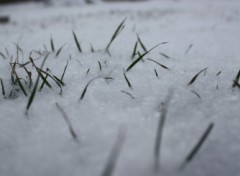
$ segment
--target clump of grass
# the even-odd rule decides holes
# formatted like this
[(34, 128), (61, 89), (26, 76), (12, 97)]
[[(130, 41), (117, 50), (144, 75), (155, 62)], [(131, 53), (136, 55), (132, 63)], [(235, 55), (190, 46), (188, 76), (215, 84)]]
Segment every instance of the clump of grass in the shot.
[(60, 112), (64, 118), (64, 119), (68, 126), (69, 130), (70, 133), (74, 140), (77, 140), (78, 138), (78, 136), (74, 129), (72, 124), (69, 118), (66, 113), (61, 106), (57, 103), (55, 104), (57, 108)]
[(90, 84), (95, 80), (101, 77), (99, 76), (97, 77), (96, 77), (89, 81), (85, 87), (79, 99), (79, 101), (82, 101)]
[(185, 53), (185, 55), (188, 54), (188, 53), (191, 49), (193, 46), (193, 44), (190, 44), (186, 50)]
[(123, 72), (124, 77), (126, 81), (129, 88), (132, 89), (132, 86), (128, 78), (127, 77), (125, 72)]
[(74, 31), (72, 31), (75, 43), (77, 47), (79, 52), (82, 53), (81, 45), (80, 44), (76, 35)]
[(192, 78), (188, 84), (189, 85), (193, 84), (199, 75), (203, 72), (205, 72), (206, 74), (207, 67), (203, 69), (199, 72)]
[(126, 91), (124, 91), (122, 90), (121, 92), (129, 96), (133, 99), (135, 99), (135, 97), (130, 93)]
[(240, 87), (239, 83), (240, 75), (240, 70), (239, 70), (233, 82), (232, 86), (233, 88), (237, 86), (238, 87)]
[(157, 132), (155, 141), (154, 152), (154, 170), (155, 172), (159, 172), (160, 162), (160, 153), (162, 138), (164, 126), (168, 110), (171, 100), (173, 96), (173, 90), (169, 90), (168, 94), (163, 104), (160, 113), (161, 111), (161, 113), (158, 124)]
[(184, 163), (183, 167), (187, 164), (192, 161), (192, 160), (195, 156), (203, 144), (206, 140), (212, 130), (214, 126), (214, 123), (210, 123), (209, 125), (199, 140), (187, 156), (184, 161)]
[(112, 43), (121, 32), (124, 28), (126, 26), (124, 24), (126, 20), (126, 17), (119, 25), (113, 34), (110, 40), (105, 49), (105, 51), (109, 53), (109, 49)]
[(126, 129), (124, 128), (120, 128), (118, 132), (118, 135), (115, 143), (114, 144), (109, 156), (107, 162), (103, 171), (101, 175), (102, 176), (112, 176), (114, 172), (117, 162), (118, 159), (124, 143), (126, 138)]
[(149, 50), (143, 53), (142, 56), (140, 53), (139, 57), (128, 66), (127, 71), (130, 71), (139, 61), (143, 59), (143, 57), (149, 53), (150, 52), (157, 47), (163, 43), (159, 43), (161, 44), (158, 44), (153, 47)]
[(158, 62), (152, 59), (148, 58), (147, 60), (151, 61), (157, 64), (163, 68), (169, 70), (170, 70), (168, 67), (162, 64), (161, 64)]

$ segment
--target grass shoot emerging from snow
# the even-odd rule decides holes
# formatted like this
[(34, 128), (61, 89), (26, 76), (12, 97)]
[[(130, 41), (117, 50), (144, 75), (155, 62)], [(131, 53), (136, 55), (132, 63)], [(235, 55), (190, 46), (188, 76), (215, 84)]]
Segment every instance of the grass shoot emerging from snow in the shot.
[(164, 126), (168, 110), (171, 100), (173, 96), (173, 90), (169, 90), (168, 94), (162, 106), (160, 113), (161, 113), (160, 115), (158, 124), (156, 137), (154, 149), (154, 170), (155, 172), (159, 172), (160, 162), (160, 154), (161, 146), (163, 131)]
[(61, 106), (57, 103), (56, 102), (56, 106), (57, 108), (60, 112), (64, 118), (64, 119), (68, 126), (69, 130), (70, 133), (74, 140), (77, 140), (78, 138), (77, 134), (73, 128), (73, 126), (69, 118), (66, 113)]
[(200, 72), (199, 72), (192, 78), (188, 84), (189, 85), (193, 84), (199, 75), (203, 72), (207, 73), (206, 72), (207, 68), (202, 69)]
[(105, 49), (106, 52), (109, 53), (109, 49), (112, 43), (121, 32), (124, 28), (126, 26), (124, 24), (126, 20), (126, 17), (119, 25), (112, 36), (110, 40)]
[(118, 135), (116, 140), (111, 151), (106, 164), (104, 169), (101, 175), (102, 176), (113, 176), (114, 170), (116, 166), (117, 162), (118, 159), (124, 143), (125, 141), (127, 130), (127, 129), (122, 126), (122, 128), (121, 126), (118, 132)]
[(181, 167), (184, 168), (185, 166), (185, 165), (192, 161), (192, 160), (195, 156), (203, 144), (206, 140), (212, 130), (214, 126), (214, 123), (210, 123), (205, 131), (202, 135), (199, 140), (187, 156), (184, 161), (184, 165)]

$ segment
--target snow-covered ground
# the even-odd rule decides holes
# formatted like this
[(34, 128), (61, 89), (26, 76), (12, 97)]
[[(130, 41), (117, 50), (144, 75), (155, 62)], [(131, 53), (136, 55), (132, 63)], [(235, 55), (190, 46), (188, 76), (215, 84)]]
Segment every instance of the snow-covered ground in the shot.
[[(240, 24), (240, 1), (202, 1), (162, 1), (157, 1), (133, 3), (129, 2), (108, 4), (64, 6), (46, 6), (39, 4), (16, 5), (0, 7), (0, 16), (10, 15), (10, 23), (4, 25), (0, 23), (0, 51), (6, 58), (0, 57), (0, 76), (4, 84), (6, 99), (2, 94), (2, 86), (0, 86), (0, 176), (96, 176), (102, 174), (117, 137), (119, 128), (124, 127), (126, 135), (113, 175), (118, 176), (151, 176), (155, 175), (174, 176), (240, 176), (240, 121), (239, 117), (240, 109), (240, 91), (238, 87), (232, 88), (232, 84), (240, 68), (240, 36), (239, 32)], [(28, 90), (23, 80), (28, 79), (25, 71), (17, 65), (16, 70), (29, 97), (25, 97), (18, 85), (11, 85), (11, 68), (9, 63), (14, 62), (17, 56), (16, 45), (20, 47), (18, 54), (19, 63), (29, 62), (29, 53), (33, 50), (39, 50), (44, 51), (44, 44), (51, 51), (50, 38), (53, 39), (55, 50), (59, 49), (63, 44), (63, 48), (57, 58), (55, 52), (50, 52), (43, 69), (49, 68), (52, 74), (60, 78), (68, 60), (68, 66), (63, 80), (65, 84), (62, 88), (62, 95), (59, 95), (59, 87), (48, 77), (52, 90), (45, 85), (40, 93), (38, 90), (27, 115), (25, 111), (30, 96), (33, 89)], [(154, 149), (157, 130), (163, 104), (170, 89), (174, 91), (173, 97), (169, 106), (161, 141), (160, 168), (159, 172), (153, 171), (154, 161)], [(129, 71), (125, 73), (133, 88), (128, 87), (123, 72), (138, 56), (131, 59), (134, 45), (137, 40), (137, 33), (148, 50), (159, 43), (169, 42), (157, 47), (148, 54)], [(192, 160), (183, 168), (179, 169), (210, 123), (214, 123), (214, 127)], [(113, 42), (110, 48), (111, 57), (103, 51), (117, 27), (125, 17), (125, 28)], [(79, 139), (74, 140), (69, 132), (67, 124), (57, 106), (56, 102), (64, 109)], [(72, 34), (73, 29), (76, 34), (81, 45), (83, 53), (79, 53)], [(206, 72), (199, 75), (192, 85), (188, 85), (189, 81), (201, 70), (207, 67)], [(79, 101), (81, 95), (88, 82), (99, 75), (89, 86), (83, 99)], [(35, 85), (36, 71), (32, 65), (28, 64), (27, 69), (32, 72), (33, 81)], [(152, 59), (169, 68), (169, 71), (148, 59)], [(34, 62), (40, 67), (43, 56)], [(36, 59), (40, 55), (34, 52), (31, 58)], [(143, 54), (143, 49), (138, 44), (138, 51)], [(91, 43), (96, 52), (92, 53), (90, 47)], [(12, 90), (16, 91), (9, 99), (9, 95)], [(131, 98), (126, 92), (130, 93), (135, 99)], [(42, 84), (41, 78), (38, 86)], [(158, 78), (154, 70), (158, 72)], [(166, 54), (168, 58), (160, 53)]]

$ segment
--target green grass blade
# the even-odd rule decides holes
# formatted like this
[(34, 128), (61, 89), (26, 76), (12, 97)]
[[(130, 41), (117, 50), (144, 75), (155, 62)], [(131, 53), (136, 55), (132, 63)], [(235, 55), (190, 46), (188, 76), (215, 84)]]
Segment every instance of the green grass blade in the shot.
[(0, 51), (0, 56), (4, 59), (6, 59), (6, 56), (1, 52)]
[(77, 140), (78, 138), (78, 136), (74, 129), (72, 124), (69, 118), (66, 113), (61, 106), (57, 103), (56, 102), (56, 106), (57, 108), (60, 112), (64, 118), (64, 119), (68, 126), (69, 130), (70, 133), (74, 140)]
[(169, 56), (165, 54), (160, 52), (160, 56), (161, 55), (167, 59), (171, 59), (170, 58)]
[(134, 46), (133, 52), (131, 56), (132, 60), (133, 59), (137, 52), (138, 41), (137, 40)]
[(79, 99), (79, 101), (83, 100), (84, 97), (90, 84), (95, 80), (101, 77), (98, 77), (100, 76), (96, 77), (89, 81), (85, 87)]
[(158, 73), (156, 69), (154, 69), (155, 74), (158, 79), (159, 77)]
[(20, 88), (24, 94), (25, 96), (29, 96), (28, 95), (24, 87), (21, 82), (21, 81), (18, 76), (16, 72), (15, 73), (16, 79)]
[(102, 71), (102, 66), (99, 60), (98, 63), (100, 71)]
[(138, 34), (137, 33), (137, 38), (140, 45), (144, 51), (145, 53), (147, 50), (145, 46), (141, 40)]
[[(33, 101), (35, 97), (36, 92), (38, 85), (40, 77), (39, 73), (37, 79), (33, 88), (33, 90), (29, 98), (26, 108), (26, 113), (28, 111), (31, 106)], [(45, 56), (45, 57), (41, 65), (41, 69), (42, 68), (45, 62), (48, 57), (49, 53)]]
[(133, 60), (132, 64), (129, 65), (127, 69), (127, 71), (130, 71), (139, 61), (143, 59), (143, 57), (149, 53), (151, 51), (160, 45), (161, 44), (158, 44), (156, 45), (152, 48), (141, 55), (134, 61)]
[(158, 126), (157, 131), (155, 142), (154, 149), (154, 171), (158, 172), (159, 171), (160, 161), (160, 152), (162, 140), (163, 132), (164, 127), (168, 110), (169, 106), (173, 96), (173, 91), (171, 90), (169, 90), (168, 94), (163, 104), (160, 112), (161, 114), (159, 118)]
[(2, 78), (0, 78), (2, 91), (3, 97), (5, 97), (5, 90)]
[(124, 24), (126, 20), (126, 17), (119, 25), (112, 36), (108, 44), (109, 45), (107, 45), (105, 50), (107, 51), (105, 52), (109, 52), (109, 49), (112, 43), (115, 39), (120, 33), (123, 29), (124, 28)]
[(62, 83), (63, 81), (63, 80), (66, 70), (68, 66), (68, 60), (67, 63), (65, 67), (60, 80), (61, 80)]
[(214, 123), (210, 123), (209, 125), (199, 140), (192, 150), (187, 156), (185, 159), (185, 163), (187, 163), (191, 161), (197, 153), (198, 152), (200, 148), (203, 144), (209, 135), (212, 130), (214, 126)]
[(135, 97), (130, 93), (126, 91), (120, 91), (123, 93), (129, 96), (133, 99), (135, 99)]
[(187, 55), (189, 51), (190, 51), (193, 46), (193, 44), (190, 44), (185, 52), (185, 55)]
[(91, 43), (90, 48), (91, 46), (91, 52), (94, 53), (95, 51)]
[(54, 43), (52, 37), (51, 37), (50, 41), (52, 52), (56, 51), (55, 50)]
[(202, 72), (206, 72), (207, 68), (207, 67), (203, 69), (192, 78), (188, 84), (189, 85), (193, 84), (197, 78)]
[(80, 44), (76, 35), (74, 31), (72, 31), (74, 38), (74, 40), (79, 52), (82, 53), (81, 45)]
[(238, 82), (239, 82), (240, 76), (240, 70), (239, 70), (237, 75), (236, 76), (232, 86), (233, 88), (236, 87)]
[(201, 98), (200, 94), (193, 90), (191, 90), (192, 93), (196, 95), (200, 100)]
[(162, 64), (161, 64), (158, 62), (152, 59), (146, 59), (153, 62), (157, 64), (163, 68), (169, 70), (171, 70), (169, 68)]
[(132, 89), (132, 86), (130, 82), (125, 73), (124, 71), (123, 73), (124, 77), (128, 85), (128, 87)]
[(55, 55), (55, 57), (58, 57), (62, 50), (64, 46), (64, 45), (60, 47), (57, 51)]
[(104, 169), (101, 175), (102, 176), (113, 176), (114, 170), (118, 159), (124, 143), (126, 138), (126, 129), (120, 128), (118, 132), (118, 135), (113, 147), (111, 151), (108, 159)]

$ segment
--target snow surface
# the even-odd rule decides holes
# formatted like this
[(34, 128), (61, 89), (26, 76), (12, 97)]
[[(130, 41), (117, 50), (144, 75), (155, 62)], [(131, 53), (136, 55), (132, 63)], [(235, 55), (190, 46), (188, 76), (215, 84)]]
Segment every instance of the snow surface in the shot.
[[(9, 15), (11, 19), (10, 24), (0, 25), (0, 51), (6, 55), (5, 48), (9, 50), (10, 55), (16, 58), (16, 43), (24, 50), (24, 57), (19, 53), (20, 62), (28, 60), (28, 53), (32, 50), (43, 50), (44, 43), (50, 51), (50, 38), (53, 38), (56, 50), (65, 43), (63, 50), (57, 58), (53, 52), (47, 60), (44, 68), (50, 68), (52, 73), (60, 77), (68, 59), (69, 63), (64, 79), (65, 84), (61, 97), (59, 93), (59, 88), (50, 80), (53, 89), (45, 87), (36, 96), (27, 117), (25, 111), (28, 100), (21, 91), (17, 92), (15, 98), (11, 99), (0, 97), (0, 176), (94, 176), (101, 175), (112, 147), (116, 139), (119, 127), (123, 125), (127, 128), (127, 135), (114, 172), (113, 176), (147, 176), (158, 175), (153, 172), (153, 152), (161, 105), (170, 89), (174, 89), (174, 95), (169, 108), (163, 132), (161, 151), (161, 166), (159, 175), (172, 176), (178, 175), (187, 176), (240, 176), (240, 133), (239, 122), (240, 92), (238, 88), (232, 88), (232, 83), (239, 69), (240, 19), (240, 1), (217, 1), (163, 1), (131, 3), (132, 2), (74, 6), (47, 6), (30, 3), (24, 5), (0, 6), (0, 15)], [(136, 39), (137, 32), (148, 49), (159, 43), (169, 41), (166, 45), (161, 45), (146, 56), (145, 62), (140, 62), (130, 71), (126, 74), (132, 85), (133, 89), (129, 89), (122, 72), (132, 63), (131, 56)], [(185, 158), (197, 142), (211, 121), (216, 125), (194, 158), (183, 170), (178, 170)], [(10, 58), (4, 59), (0, 57), (0, 76), (3, 81), (7, 95), (13, 90), (10, 81)], [(110, 47), (111, 56), (101, 51), (90, 53), (90, 43), (96, 49), (104, 49), (116, 28), (125, 17), (127, 17), (124, 29)], [(79, 138), (78, 142), (72, 139), (63, 116), (56, 107), (56, 102), (65, 110)], [(83, 100), (79, 102), (82, 91), (88, 82), (96, 76), (109, 77), (115, 78), (111, 80), (97, 79), (90, 84)], [(72, 29), (76, 33), (82, 46), (84, 53), (80, 54), (77, 49), (72, 36)], [(206, 75), (201, 74), (193, 84), (188, 87), (188, 83), (201, 69), (208, 67)], [(150, 57), (171, 69), (167, 70), (146, 59)], [(120, 91), (126, 91), (134, 95), (134, 99)], [(165, 58), (159, 54), (161, 52), (168, 55), (170, 59)], [(200, 95), (201, 99), (191, 92), (193, 90)], [(99, 68), (98, 61), (102, 63), (102, 72)], [(192, 43), (192, 47), (187, 54), (185, 52)], [(154, 68), (159, 73), (158, 79), (154, 72)], [(215, 75), (221, 70), (220, 76)], [(85, 74), (90, 67), (89, 74)], [(19, 71), (19, 75), (26, 74)], [(40, 65), (40, 61), (35, 62)], [(36, 54), (32, 57), (37, 58)]]

